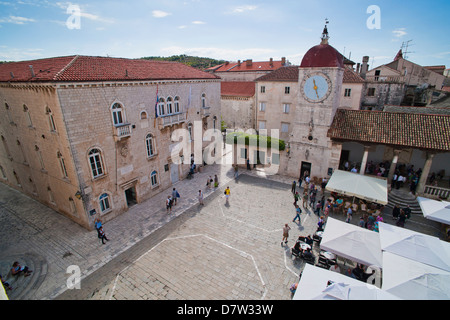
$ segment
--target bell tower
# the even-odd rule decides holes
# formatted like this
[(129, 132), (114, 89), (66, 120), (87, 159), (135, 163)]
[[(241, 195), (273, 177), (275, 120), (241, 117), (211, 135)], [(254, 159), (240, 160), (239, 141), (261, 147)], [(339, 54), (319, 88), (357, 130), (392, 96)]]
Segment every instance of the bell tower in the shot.
[(341, 150), (341, 145), (333, 143), (327, 136), (328, 131), (340, 102), (340, 95), (342, 86), (344, 70), (343, 57), (336, 49), (329, 45), (328, 21), (327, 19), (322, 34), (320, 44), (313, 47), (306, 53), (299, 68), (299, 93), (292, 133), (289, 141), (290, 153), (287, 169), (289, 175), (300, 177), (306, 169), (312, 177), (329, 177), (328, 172), (338, 168)]

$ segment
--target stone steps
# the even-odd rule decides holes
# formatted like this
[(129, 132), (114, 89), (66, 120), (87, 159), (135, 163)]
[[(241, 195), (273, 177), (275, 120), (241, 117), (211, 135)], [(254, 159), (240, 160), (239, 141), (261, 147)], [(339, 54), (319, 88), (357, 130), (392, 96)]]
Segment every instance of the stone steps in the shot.
[(393, 209), (395, 204), (396, 204), (401, 208), (405, 207), (408, 205), (410, 206), (412, 214), (418, 214), (422, 215), (423, 214), (419, 204), (415, 196), (409, 193), (408, 191), (404, 190), (398, 190), (394, 189), (389, 193), (388, 198), (388, 203), (385, 208)]

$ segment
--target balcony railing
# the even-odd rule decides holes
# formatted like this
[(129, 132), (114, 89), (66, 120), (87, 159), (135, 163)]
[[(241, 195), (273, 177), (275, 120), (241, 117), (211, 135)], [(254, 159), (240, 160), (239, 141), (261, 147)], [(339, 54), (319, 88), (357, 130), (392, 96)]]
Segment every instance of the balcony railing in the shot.
[(184, 122), (187, 120), (187, 116), (185, 112), (181, 112), (183, 113), (172, 114), (174, 115), (160, 116), (159, 119), (159, 125), (160, 129), (177, 124), (179, 124)]
[(426, 184), (424, 191), (424, 195), (431, 197), (431, 198), (435, 198), (447, 200), (449, 198), (450, 194), (450, 189), (435, 186), (427, 185)]
[(211, 115), (210, 108), (211, 107), (202, 107), (202, 117), (209, 117)]
[(114, 126), (115, 133), (114, 134), (117, 140), (119, 140), (130, 137), (131, 135), (131, 124), (120, 124), (122, 125), (118, 125)]
[(379, 75), (375, 76), (371, 76), (367, 75), (366, 77), (366, 81), (371, 82), (387, 82), (400, 83), (404, 83), (404, 77), (402, 76), (383, 76)]

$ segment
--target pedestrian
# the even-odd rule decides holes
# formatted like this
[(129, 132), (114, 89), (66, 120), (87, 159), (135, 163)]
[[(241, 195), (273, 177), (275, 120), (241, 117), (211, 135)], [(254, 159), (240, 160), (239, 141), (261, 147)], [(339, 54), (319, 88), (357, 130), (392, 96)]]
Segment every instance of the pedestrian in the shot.
[(318, 221), (318, 231), (323, 231), (323, 227), (325, 223), (323, 215), (322, 217), (321, 215)]
[(399, 211), (401, 212), (400, 213), (398, 219), (396, 223), (396, 225), (400, 227), (404, 227), (404, 226), (406, 219), (406, 215), (403, 209)]
[(303, 194), (302, 203), (303, 208), (306, 208), (307, 207), (308, 197), (307, 189), (306, 188)]
[(3, 279), (1, 275), (0, 274), (0, 279), (2, 283), (5, 288), (5, 289), (10, 290), (12, 290), (13, 289), (8, 282), (7, 282)]
[(397, 220), (400, 214), (400, 209), (398, 205), (396, 204), (395, 203), (392, 214), (393, 218), (393, 220)]
[(364, 228), (365, 226), (365, 222), (363, 217), (361, 215), (360, 219), (359, 224), (360, 227)]
[(294, 180), (292, 184), (291, 191), (295, 196), (296, 188), (296, 181)]
[(287, 244), (289, 235), (289, 230), (291, 229), (287, 223), (286, 223), (283, 229), (283, 235), (282, 239), (281, 246), (283, 246), (283, 241), (285, 245)]
[(215, 175), (214, 180), (214, 186), (216, 189), (219, 185), (218, 179), (217, 175)]
[(347, 211), (347, 215), (346, 220), (347, 223), (351, 223), (350, 222), (352, 218), (352, 212), (353, 214), (352, 209), (350, 206)]
[(97, 217), (94, 222), (95, 228), (97, 231), (101, 226), (102, 228), (102, 220), (98, 217)]
[(201, 190), (199, 190), (198, 198), (199, 202), (200, 205), (204, 205), (203, 200), (203, 194)]
[(234, 165), (234, 175), (235, 179), (237, 179), (239, 175), (238, 170), (238, 165), (236, 165), (238, 164)]
[(249, 158), (247, 158), (246, 162), (247, 170), (250, 170), (251, 172), (251, 168)]
[(172, 211), (172, 200), (170, 195), (169, 195), (166, 200), (166, 207), (167, 213), (171, 213)]
[(312, 192), (310, 196), (310, 204), (309, 204), (311, 208), (314, 208), (315, 203), (316, 199), (316, 193), (314, 192)]
[(174, 205), (178, 204), (177, 203), (177, 198), (181, 197), (180, 196), (177, 190), (175, 189), (177, 188), (173, 188), (172, 195), (173, 206)]
[(103, 229), (103, 227), (100, 227), (98, 230), (98, 238), (102, 240), (102, 244), (105, 244), (104, 240), (109, 241), (109, 239), (107, 238)]
[(300, 196), (298, 192), (296, 192), (294, 196), (294, 206), (296, 206)]
[(294, 223), (298, 217), (299, 221), (299, 225), (301, 225), (301, 219), (300, 215), (302, 211), (301, 211), (300, 207), (296, 204), (295, 205), (296, 215), (293, 220)]
[(320, 202), (323, 200), (319, 200), (316, 205), (316, 208), (314, 212), (319, 216), (320, 216), (320, 211), (322, 207), (322, 203)]
[(229, 201), (230, 193), (230, 189), (227, 185), (227, 187), (224, 192), (226, 198), (226, 202), (228, 205)]

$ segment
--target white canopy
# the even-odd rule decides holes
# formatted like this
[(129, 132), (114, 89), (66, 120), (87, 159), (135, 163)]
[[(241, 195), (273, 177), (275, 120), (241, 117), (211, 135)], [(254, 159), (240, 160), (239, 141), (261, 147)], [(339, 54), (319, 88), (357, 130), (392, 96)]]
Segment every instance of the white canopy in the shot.
[(387, 252), (383, 252), (383, 274), (382, 289), (403, 299), (410, 300), (450, 300), (450, 273), (444, 270)]
[(335, 254), (368, 266), (382, 267), (382, 253), (380, 243), (379, 233), (347, 223), (328, 217), (320, 245), (321, 249), (335, 253)]
[(383, 179), (340, 170), (335, 170), (326, 186), (327, 190), (350, 196), (354, 196), (358, 198), (384, 205), (388, 204), (388, 195), (387, 180)]
[[(352, 278), (342, 274), (306, 264), (304, 269), (296, 291), (292, 300), (396, 300), (400, 299), (392, 294), (382, 290), (374, 286)], [(329, 286), (329, 281), (334, 283)]]
[(450, 243), (442, 241), (438, 238), (427, 235), (410, 230), (379, 222), (379, 232), (381, 249), (388, 252), (413, 260), (418, 261), (450, 272)]
[(425, 218), (445, 224), (450, 225), (450, 202), (443, 201), (439, 201), (431, 199), (421, 197), (417, 197), (420, 206), (422, 211)]

